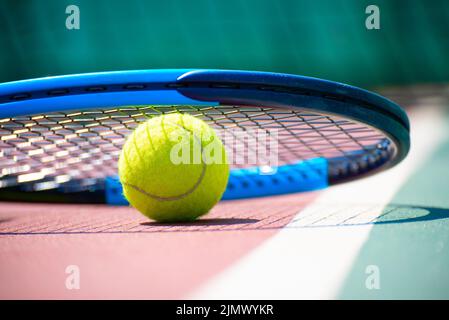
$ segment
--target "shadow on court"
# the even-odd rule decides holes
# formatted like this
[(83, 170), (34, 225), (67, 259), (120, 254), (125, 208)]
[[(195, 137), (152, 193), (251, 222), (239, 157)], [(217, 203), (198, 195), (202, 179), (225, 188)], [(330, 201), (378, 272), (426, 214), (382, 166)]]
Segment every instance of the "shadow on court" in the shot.
[(25, 225), (21, 219), (12, 219), (8, 218), (0, 219), (0, 235), (64, 234), (143, 233), (186, 232), (217, 232), (255, 230), (269, 230), (287, 228), (289, 229), (343, 227), (353, 226), (407, 224), (441, 220), (449, 218), (449, 208), (426, 207), (399, 205), (389, 205), (385, 207), (380, 207), (373, 205), (339, 205), (326, 203), (328, 204), (313, 204), (303, 211), (301, 207), (286, 214), (275, 213), (271, 214), (258, 215), (250, 210), (241, 213), (237, 212), (231, 217), (221, 217), (215, 213), (211, 218), (205, 218), (190, 222), (165, 223), (150, 221), (143, 221), (135, 216), (121, 218), (114, 221), (108, 221), (106, 216), (99, 220), (93, 220), (89, 217), (85, 217), (66, 225), (63, 228), (59, 222), (50, 220), (43, 226), (34, 224), (34, 219), (30, 219)]
[[(359, 206), (349, 205), (346, 207), (338, 207), (326, 213), (324, 212), (302, 216), (300, 214), (286, 227), (291, 228), (325, 227), (346, 226), (381, 225), (411, 223), (437, 220), (449, 218), (449, 209), (445, 208), (397, 205), (389, 205), (384, 208), (376, 208), (376, 206)], [(333, 206), (329, 205), (330, 209)]]
[(188, 222), (165, 223), (161, 222), (150, 221), (141, 223), (141, 225), (146, 226), (166, 226), (170, 227), (179, 226), (201, 226), (203, 225), (208, 226), (212, 226), (216, 225), (218, 226), (222, 225), (224, 226), (228, 225), (249, 224), (256, 223), (260, 221), (259, 219), (234, 218), (212, 218), (210, 219), (202, 219), (194, 221)]

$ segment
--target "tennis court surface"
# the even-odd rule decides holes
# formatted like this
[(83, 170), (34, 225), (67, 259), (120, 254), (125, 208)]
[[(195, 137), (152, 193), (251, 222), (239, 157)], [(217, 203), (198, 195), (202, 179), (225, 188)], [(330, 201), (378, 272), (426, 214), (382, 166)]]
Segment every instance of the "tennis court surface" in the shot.
[[(449, 195), (449, 86), (417, 86), (379, 90), (383, 94), (405, 107), (411, 121), (412, 148), (406, 160), (395, 168), (362, 180), (315, 192), (245, 200), (223, 201), (208, 215), (195, 223), (167, 224), (152, 222), (130, 207), (97, 205), (16, 203), (0, 202), (0, 299), (28, 298), (47, 299), (121, 298), (178, 299), (304, 299), (365, 298), (397, 299), (420, 298), (449, 299)], [(79, 271), (79, 289), (68, 289), (67, 282), (73, 268)]]

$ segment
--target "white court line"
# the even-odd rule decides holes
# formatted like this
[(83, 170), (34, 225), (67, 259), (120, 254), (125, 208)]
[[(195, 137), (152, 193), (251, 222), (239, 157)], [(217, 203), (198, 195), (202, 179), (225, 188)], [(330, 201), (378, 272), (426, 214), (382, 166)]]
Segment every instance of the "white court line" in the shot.
[(410, 114), (412, 125), (412, 147), (409, 155), (400, 165), (383, 173), (358, 181), (330, 188), (325, 191), (311, 204), (299, 213), (291, 223), (267, 241), (188, 296), (189, 299), (335, 299), (359, 252), (369, 235), (372, 225), (336, 227), (297, 228), (304, 224), (300, 220), (316, 217), (316, 212), (333, 203), (339, 205), (344, 204), (347, 208), (352, 206), (360, 210), (361, 204), (370, 204), (366, 207), (376, 212), (369, 212), (370, 217), (377, 217), (410, 175), (419, 167), (439, 144), (443, 136), (443, 111), (436, 105), (419, 106)]

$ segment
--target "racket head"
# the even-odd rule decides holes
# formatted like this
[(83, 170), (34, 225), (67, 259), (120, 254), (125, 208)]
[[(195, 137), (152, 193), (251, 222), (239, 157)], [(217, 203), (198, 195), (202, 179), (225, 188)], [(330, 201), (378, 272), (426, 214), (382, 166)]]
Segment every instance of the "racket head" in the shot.
[[(144, 70), (94, 73), (44, 78), (0, 84), (0, 148), (2, 155), (0, 181), (0, 197), (22, 199), (45, 198), (40, 195), (47, 195), (53, 201), (68, 201), (124, 203), (119, 182), (115, 174), (118, 155), (125, 138), (138, 123), (155, 115), (174, 112), (186, 112), (201, 118), (223, 133), (235, 128), (244, 131), (255, 130), (281, 133), (276, 138), (281, 149), (279, 162), (274, 166), (255, 164), (234, 165), (224, 199), (243, 198), (313, 190), (366, 176), (393, 166), (406, 157), (410, 146), (408, 118), (404, 111), (393, 102), (377, 94), (348, 85), (309, 77), (263, 72), (216, 70), (185, 70)], [(250, 144), (240, 143), (238, 148), (249, 148)], [(59, 166), (65, 167), (60, 170), (43, 170)], [(92, 154), (92, 148), (98, 148), (98, 154)], [(91, 166), (87, 175), (82, 169)], [(89, 142), (98, 139), (98, 146)], [(26, 165), (31, 159), (35, 166)]]

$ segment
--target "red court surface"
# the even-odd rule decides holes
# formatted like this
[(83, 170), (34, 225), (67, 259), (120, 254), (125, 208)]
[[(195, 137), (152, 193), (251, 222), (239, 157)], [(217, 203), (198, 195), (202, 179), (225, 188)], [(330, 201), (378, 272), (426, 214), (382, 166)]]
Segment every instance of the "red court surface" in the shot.
[[(0, 280), (1, 285), (0, 299), (20, 298), (56, 299), (81, 298), (183, 298), (192, 290), (261, 244), (289, 222), (305, 206), (316, 197), (317, 192), (299, 196), (291, 195), (269, 198), (222, 202), (205, 218), (193, 223), (169, 225), (152, 222), (131, 208), (94, 205), (29, 204), (3, 203), (0, 207)], [(80, 290), (67, 290), (65, 284), (67, 276), (65, 270), (68, 265), (78, 265), (81, 275)]]

